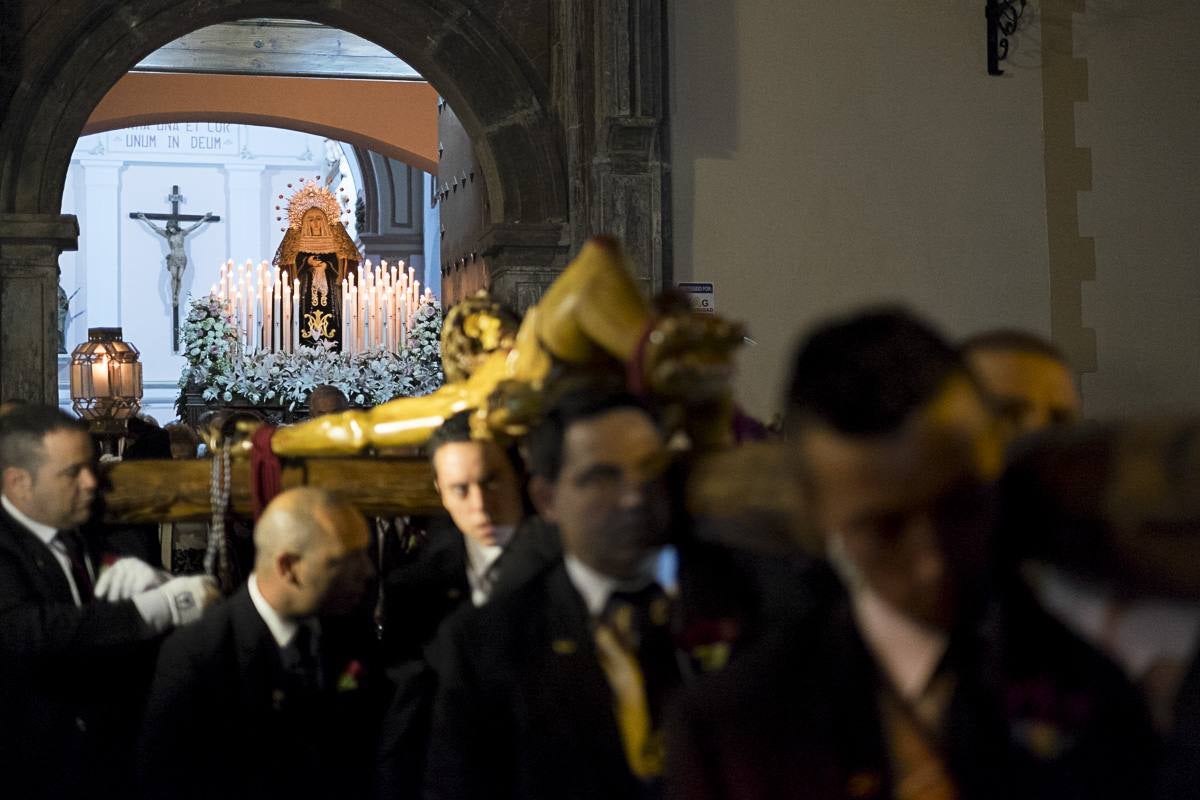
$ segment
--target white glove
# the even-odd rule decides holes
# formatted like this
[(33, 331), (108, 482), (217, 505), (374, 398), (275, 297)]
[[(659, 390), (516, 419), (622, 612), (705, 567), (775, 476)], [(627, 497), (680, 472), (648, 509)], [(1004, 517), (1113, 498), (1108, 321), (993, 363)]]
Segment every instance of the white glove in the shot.
[(93, 592), (97, 598), (112, 602), (129, 599), (144, 591), (160, 586), (170, 579), (170, 574), (153, 568), (148, 564), (136, 558), (129, 557), (120, 559), (101, 571)]
[(176, 626), (186, 624), (200, 618), (204, 610), (220, 598), (219, 587), (215, 579), (209, 576), (196, 575), (174, 578), (168, 581), (156, 590), (165, 594), (170, 604), (172, 623)]
[(206, 608), (220, 598), (220, 592), (216, 582), (212, 577), (196, 575), (173, 578), (157, 587), (136, 595), (132, 599), (144, 621), (156, 631), (161, 632), (173, 626), (183, 625), (198, 619)]

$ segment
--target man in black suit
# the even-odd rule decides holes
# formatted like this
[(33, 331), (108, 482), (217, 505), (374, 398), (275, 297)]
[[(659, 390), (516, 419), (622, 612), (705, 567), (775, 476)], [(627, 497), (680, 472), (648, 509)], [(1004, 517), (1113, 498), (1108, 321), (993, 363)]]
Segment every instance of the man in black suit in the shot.
[(557, 539), (534, 518), (525, 518), (519, 456), (494, 441), (472, 438), (469, 411), (448, 418), (427, 443), (435, 486), (450, 520), (434, 522), (427, 538), (409, 561), (391, 571), (384, 582), (384, 642), (397, 692), (386, 718), (379, 757), (378, 795), (395, 799), (419, 796), (436, 677), (429, 661), (435, 656), (427, 650), (441, 626), (455, 614), (484, 604), (500, 586), (517, 585), (558, 553)]
[(1154, 738), (1145, 707), (1118, 669), (1041, 610), (1017, 577), (995, 558), (993, 480), (1002, 468), (1003, 431), (955, 350), (925, 325), (900, 311), (878, 311), (830, 324), (810, 337), (797, 355), (790, 398), (789, 431), (799, 456), (798, 486), (826, 538), (830, 564), (813, 565), (806, 588), (816, 602), (745, 659), (684, 698), (671, 731), (671, 795), (680, 798), (909, 798), (1120, 798), (1144, 795), (1149, 790)]
[(450, 522), (435, 521), (429, 535), (410, 561), (394, 569), (384, 581), (385, 610), (384, 629), (389, 658), (395, 661), (419, 658), (445, 619), (460, 608), (484, 604), (508, 566), (507, 549), (515, 542), (524, 514), (521, 479), (513, 456), (493, 440), (472, 439), (468, 411), (449, 418), (431, 437), (427, 445), (435, 485)]
[(126, 796), (131, 784), (129, 755), (157, 634), (195, 617), (216, 595), (215, 586), (202, 576), (172, 580), (136, 559), (120, 559), (101, 573), (99, 553), (79, 535), (78, 526), (88, 518), (98, 488), (92, 441), (81, 423), (53, 407), (18, 404), (0, 417), (0, 770), (9, 796), (25, 798)]
[(486, 606), (453, 622), (445, 632), (426, 787), (435, 798), (633, 798), (656, 795), (662, 763), (660, 727), (664, 700), (679, 682), (678, 666), (668, 628), (669, 606), (655, 578), (655, 564), (667, 535), (667, 501), (661, 478), (665, 451), (663, 439), (652, 417), (630, 397), (580, 393), (563, 398), (530, 437), (531, 491), (541, 514), (558, 527), (564, 554), (518, 588), (493, 598)]
[(200, 622), (167, 638), (160, 653), (139, 746), (142, 787), (149, 798), (364, 797), (368, 790), (377, 720), (385, 699), (374, 663), (370, 622), (365, 615), (352, 615), (366, 591), (370, 573), (367, 523), (355, 509), (322, 490), (305, 488), (286, 491), (270, 503), (255, 528), (256, 566), (246, 586), (207, 613)]

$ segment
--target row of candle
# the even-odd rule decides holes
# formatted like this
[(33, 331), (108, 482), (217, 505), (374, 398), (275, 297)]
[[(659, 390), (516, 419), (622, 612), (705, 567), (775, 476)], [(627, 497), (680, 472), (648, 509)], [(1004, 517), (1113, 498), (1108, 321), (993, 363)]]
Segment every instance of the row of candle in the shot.
[(432, 301), (432, 294), (429, 290), (422, 296), (414, 268), (409, 267), (406, 273), (403, 261), (391, 266), (385, 261), (374, 267), (369, 259), (365, 264), (349, 274), (341, 283), (343, 352), (356, 353), (376, 348), (396, 353), (403, 349), (407, 334), (415, 323), (415, 316), (421, 301)]
[(244, 352), (256, 352), (260, 350), (294, 352), (301, 342), (302, 324), (299, 299), (300, 289), (299, 284), (290, 282), (288, 275), (262, 260), (256, 267), (249, 259), (240, 267), (231, 260), (221, 266), (218, 283), (213, 285), (211, 293), (227, 306), (239, 336), (239, 340)]
[[(221, 266), (218, 283), (212, 286), (211, 293), (229, 308), (244, 352), (271, 351), (293, 352), (302, 344), (313, 344), (322, 334), (307, 330), (315, 323), (301, 319), (300, 280), (292, 281), (286, 273), (262, 260), (256, 267), (250, 260), (239, 266), (231, 260)], [(405, 271), (403, 262), (389, 266), (385, 260), (374, 266), (369, 260), (350, 273), (341, 283), (340, 297), (342, 353), (357, 353), (372, 349), (399, 352), (404, 348), (408, 331), (412, 329), (420, 304), (436, 302), (429, 287), (422, 295), (413, 267)]]

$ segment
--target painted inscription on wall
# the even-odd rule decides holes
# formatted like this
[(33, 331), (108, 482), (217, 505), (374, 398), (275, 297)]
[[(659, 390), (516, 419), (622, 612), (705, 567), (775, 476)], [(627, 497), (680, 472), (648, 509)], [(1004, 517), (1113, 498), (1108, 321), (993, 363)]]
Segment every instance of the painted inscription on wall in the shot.
[(238, 155), (241, 126), (228, 123), (165, 123), (128, 128), (108, 133), (108, 152), (204, 155)]

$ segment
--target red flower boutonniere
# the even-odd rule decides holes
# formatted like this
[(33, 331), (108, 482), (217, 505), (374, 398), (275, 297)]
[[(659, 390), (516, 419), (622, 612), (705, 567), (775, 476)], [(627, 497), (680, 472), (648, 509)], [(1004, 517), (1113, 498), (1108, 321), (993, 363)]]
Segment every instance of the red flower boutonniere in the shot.
[(701, 672), (705, 673), (718, 671), (724, 668), (729, 658), (734, 645), (740, 637), (741, 630), (737, 620), (730, 618), (694, 619), (677, 637), (677, 645), (688, 654)]
[(1036, 676), (1008, 686), (1006, 699), (1011, 736), (1026, 750), (1042, 760), (1051, 761), (1060, 758), (1073, 747), (1081, 731), (1091, 723), (1093, 716), (1093, 702), (1089, 696), (1080, 692), (1063, 690), (1046, 676)]
[(337, 686), (337, 692), (345, 692), (357, 690), (360, 686), (360, 680), (365, 671), (361, 662), (357, 660), (350, 661), (338, 679)]

